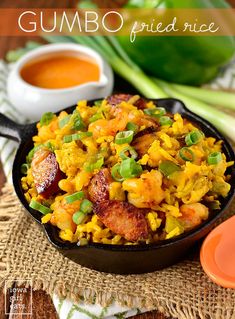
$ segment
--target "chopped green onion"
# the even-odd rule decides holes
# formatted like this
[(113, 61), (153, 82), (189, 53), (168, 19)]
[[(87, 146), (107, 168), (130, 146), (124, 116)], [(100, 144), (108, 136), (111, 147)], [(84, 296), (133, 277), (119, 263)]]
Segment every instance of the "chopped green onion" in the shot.
[(87, 214), (92, 212), (93, 206), (92, 202), (87, 199), (84, 199), (80, 205), (80, 211), (84, 213), (88, 213)]
[(48, 125), (49, 125), (52, 120), (54, 116), (55, 115), (51, 112), (46, 112), (48, 113), (44, 113), (41, 118), (40, 123), (41, 126)]
[(139, 127), (137, 124), (136, 124), (132, 122), (128, 122), (126, 128), (129, 130), (134, 132), (135, 135), (138, 131)]
[(168, 177), (173, 173), (177, 171), (180, 171), (181, 170), (179, 166), (172, 162), (172, 161), (167, 160), (162, 162), (161, 162), (159, 166), (159, 169), (162, 174), (166, 177)]
[(130, 157), (126, 155), (126, 151), (127, 153), (128, 151), (131, 156), (131, 158), (136, 159), (138, 156), (137, 152), (135, 151), (133, 147), (129, 146), (128, 146), (123, 149), (122, 150), (119, 155), (121, 158), (122, 159), (124, 160)]
[(116, 134), (115, 141), (116, 144), (120, 144), (131, 143), (131, 142), (133, 139), (133, 135), (134, 135), (133, 131), (129, 130), (130, 131), (123, 131)]
[(92, 172), (96, 169), (99, 169), (103, 166), (104, 162), (104, 157), (99, 158), (95, 163), (90, 163), (86, 165), (85, 166), (85, 170), (88, 172)]
[(70, 135), (64, 136), (63, 140), (65, 144), (66, 143), (69, 143), (73, 141), (80, 140), (86, 137), (90, 137), (92, 136), (92, 132), (79, 132), (81, 133), (77, 133)]
[(72, 217), (74, 223), (78, 225), (82, 223), (86, 217), (86, 214), (83, 212), (79, 211), (75, 213), (74, 213)]
[(111, 174), (114, 180), (120, 182), (121, 182), (125, 179), (120, 175), (120, 164), (118, 163), (114, 165), (111, 170)]
[(94, 102), (94, 105), (100, 107), (102, 103), (102, 100), (98, 100)]
[(78, 191), (80, 192), (77, 192), (71, 195), (66, 196), (65, 199), (67, 204), (70, 204), (74, 202), (74, 201), (81, 200), (83, 197), (84, 199), (84, 192), (82, 191)]
[(173, 122), (173, 120), (168, 116), (161, 116), (159, 121), (161, 126), (167, 126), (165, 125), (170, 126), (171, 126)]
[(208, 206), (210, 210), (217, 210), (221, 208), (221, 205), (219, 201), (218, 200), (214, 200), (214, 201), (207, 203), (207, 207)]
[(32, 149), (30, 151), (26, 157), (26, 160), (29, 165), (32, 161), (34, 155), (36, 151), (40, 149), (43, 145), (39, 145), (37, 146), (36, 146)]
[(208, 164), (211, 165), (215, 165), (222, 161), (222, 156), (221, 152), (213, 152), (215, 153), (211, 153), (208, 157)]
[(102, 157), (99, 159), (92, 165), (93, 169), (93, 170), (98, 169), (99, 169), (103, 166), (104, 162), (104, 157)]
[(21, 172), (23, 175), (27, 175), (27, 173), (29, 166), (27, 163), (25, 163), (21, 165)]
[(55, 148), (52, 144), (51, 142), (47, 142), (44, 144), (43, 145), (51, 151), (54, 152)]
[(156, 107), (154, 108), (150, 108), (144, 109), (144, 111), (143, 112), (148, 115), (159, 118), (166, 114), (166, 112), (165, 108), (161, 107)]
[(89, 118), (89, 123), (92, 123), (98, 120), (103, 118), (103, 117), (102, 113), (97, 113), (95, 114)]
[(62, 119), (59, 121), (59, 128), (63, 128), (66, 124), (68, 124), (69, 121), (71, 117), (71, 115), (68, 115), (66, 116)]
[(188, 161), (193, 162), (195, 157), (194, 153), (193, 152), (193, 151), (186, 147), (183, 147), (179, 152), (180, 157), (185, 161)]
[(138, 176), (142, 173), (142, 169), (141, 165), (136, 162), (135, 161), (133, 158), (129, 158), (124, 160), (123, 161), (120, 165), (120, 174), (124, 179), (133, 178)]
[(200, 142), (204, 137), (204, 133), (199, 130), (195, 130), (197, 131), (193, 131), (187, 134), (185, 138), (185, 143), (186, 141), (187, 146), (191, 146), (196, 144)]
[(85, 128), (86, 127), (84, 122), (83, 121), (79, 112), (75, 109), (72, 115), (73, 125), (73, 129), (76, 130), (81, 130)]
[(29, 203), (29, 207), (31, 207), (31, 208), (40, 212), (44, 215), (45, 215), (52, 212), (52, 210), (48, 207), (45, 206), (38, 202), (34, 200), (31, 200), (30, 205)]

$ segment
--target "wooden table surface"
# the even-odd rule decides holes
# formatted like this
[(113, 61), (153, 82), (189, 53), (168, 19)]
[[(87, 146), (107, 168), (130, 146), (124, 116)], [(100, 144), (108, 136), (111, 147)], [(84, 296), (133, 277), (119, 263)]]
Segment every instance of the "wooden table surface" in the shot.
[[(43, 318), (48, 319), (53, 319), (57, 318), (57, 315), (54, 306), (50, 297), (45, 292), (40, 290), (41, 291), (34, 291), (32, 301), (33, 307), (32, 312), (32, 316), (28, 315), (21, 315), (5, 314), (5, 307), (9, 313), (9, 303), (5, 304), (5, 298), (3, 292), (0, 295), (0, 319), (18, 319), (22, 318), (26, 319), (39, 319)], [(77, 1), (71, 0), (62, 0), (58, 1), (52, 0), (39, 0), (35, 1), (25, 0), (18, 0), (14, 1), (10, 0), (0, 0), (0, 8), (7, 7), (26, 7), (30, 8), (35, 7), (42, 8), (57, 7), (66, 8), (71, 7), (78, 2)], [(4, 58), (7, 51), (24, 45), (25, 42), (30, 39), (31, 40), (42, 41), (38, 38), (26, 37), (0, 37), (0, 59)], [(133, 319), (166, 319), (163, 315), (155, 311), (153, 312), (133, 317)], [(103, 0), (99, 2), (104, 6), (108, 3), (115, 7), (116, 7), (125, 2), (125, 0), (117, 0), (113, 1), (107, 0)], [(5, 178), (1, 166), (0, 167), (0, 190), (5, 180)], [(29, 306), (29, 296), (30, 295), (26, 294), (23, 303)], [(6, 300), (9, 300), (9, 296), (7, 296)]]

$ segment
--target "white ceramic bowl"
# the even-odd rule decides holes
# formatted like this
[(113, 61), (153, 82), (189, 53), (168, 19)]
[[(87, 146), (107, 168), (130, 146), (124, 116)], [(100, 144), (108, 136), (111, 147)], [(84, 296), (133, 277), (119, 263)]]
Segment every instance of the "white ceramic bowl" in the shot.
[[(81, 45), (66, 43), (62, 43), (60, 44), (53, 44), (45, 45), (30, 52), (23, 56), (14, 66), (8, 78), (7, 87), (8, 95), (11, 102), (24, 116), (31, 120), (39, 120), (42, 114), (49, 111), (56, 112), (68, 106), (76, 104), (78, 100), (86, 99), (86, 100), (103, 98), (111, 94), (113, 87), (113, 74), (110, 67), (101, 57), (98, 53), (91, 49)], [(21, 76), (20, 72), (24, 65), (39, 58), (41, 59), (45, 55), (62, 53), (70, 51), (74, 53), (79, 57), (88, 57), (93, 59), (99, 67), (100, 71), (100, 77), (98, 82), (90, 82), (80, 85), (63, 89), (46, 89), (33, 86), (24, 81)]]

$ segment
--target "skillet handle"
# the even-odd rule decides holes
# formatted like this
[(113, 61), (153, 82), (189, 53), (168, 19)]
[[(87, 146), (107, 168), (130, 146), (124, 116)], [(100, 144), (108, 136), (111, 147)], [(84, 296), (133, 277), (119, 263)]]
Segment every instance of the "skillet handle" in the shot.
[(17, 142), (21, 142), (24, 138), (26, 134), (24, 134), (28, 131), (27, 129), (28, 125), (22, 125), (15, 122), (6, 116), (4, 114), (0, 113), (0, 136), (3, 137), (13, 140)]

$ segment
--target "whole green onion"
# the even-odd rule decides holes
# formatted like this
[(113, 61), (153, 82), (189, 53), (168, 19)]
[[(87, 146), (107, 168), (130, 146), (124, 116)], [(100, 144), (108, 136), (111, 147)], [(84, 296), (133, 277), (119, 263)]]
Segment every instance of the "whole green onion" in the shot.
[(166, 112), (165, 108), (161, 107), (156, 107), (154, 108), (150, 108), (144, 109), (144, 111), (143, 112), (148, 115), (159, 118), (166, 114)]
[(88, 213), (87, 214), (92, 212), (93, 206), (92, 202), (87, 199), (85, 199), (81, 202), (80, 207), (80, 211), (84, 213)]
[(75, 213), (74, 213), (72, 217), (74, 223), (78, 225), (82, 223), (86, 217), (86, 214), (83, 212), (79, 211)]
[(120, 170), (119, 168), (120, 174), (124, 179), (133, 178), (138, 176), (142, 173), (142, 169), (141, 165), (136, 162), (133, 158), (129, 158), (124, 160), (123, 161), (120, 165)]
[(185, 142), (187, 146), (191, 146), (196, 144), (200, 142), (204, 137), (204, 133), (199, 130), (195, 130), (197, 131), (193, 131), (187, 134), (185, 138)]
[(66, 196), (65, 199), (67, 204), (70, 204), (78, 200), (81, 200), (84, 196), (84, 192), (82, 191), (78, 191), (80, 192), (77, 192), (71, 195)]
[(45, 126), (49, 125), (52, 120), (54, 116), (55, 115), (51, 112), (46, 112), (48, 113), (44, 113), (41, 118), (40, 123), (41, 126)]
[(180, 156), (183, 160), (193, 162), (195, 157), (194, 153), (193, 152), (193, 151), (186, 147), (182, 147), (184, 148), (180, 149), (179, 154)]
[(159, 122), (161, 126), (171, 126), (173, 122), (171, 118), (168, 116), (164, 116), (160, 117), (160, 118)]
[(112, 178), (116, 181), (121, 182), (125, 179), (120, 175), (120, 163), (115, 164), (112, 168), (111, 171)]
[(129, 130), (134, 132), (135, 135), (138, 131), (139, 127), (137, 124), (136, 124), (132, 122), (128, 122), (126, 127), (128, 131)]
[(52, 212), (52, 210), (48, 207), (45, 206), (38, 202), (34, 200), (31, 200), (30, 205), (29, 203), (29, 207), (31, 207), (31, 208), (40, 212), (44, 215), (45, 215)]
[(121, 158), (122, 159), (124, 160), (130, 157), (126, 155), (126, 151), (127, 153), (128, 151), (131, 156), (131, 158), (136, 159), (138, 156), (137, 152), (135, 151), (133, 147), (129, 146), (128, 146), (123, 149), (122, 150), (119, 155)]
[(81, 133), (77, 133), (70, 135), (63, 136), (65, 137), (63, 139), (64, 143), (69, 143), (73, 141), (80, 140), (87, 137), (91, 137), (92, 136), (92, 132), (79, 132)]
[(215, 152), (213, 153), (212, 153), (209, 155), (207, 160), (209, 165), (215, 165), (222, 161), (222, 156), (221, 152)]
[(168, 177), (173, 173), (177, 171), (180, 171), (180, 167), (174, 163), (168, 160), (164, 161), (159, 164), (159, 169), (162, 174), (166, 177)]
[(120, 144), (131, 143), (131, 142), (133, 139), (134, 134), (132, 130), (131, 132), (130, 130), (128, 131), (123, 131), (116, 134), (115, 138), (115, 142), (116, 144)]

